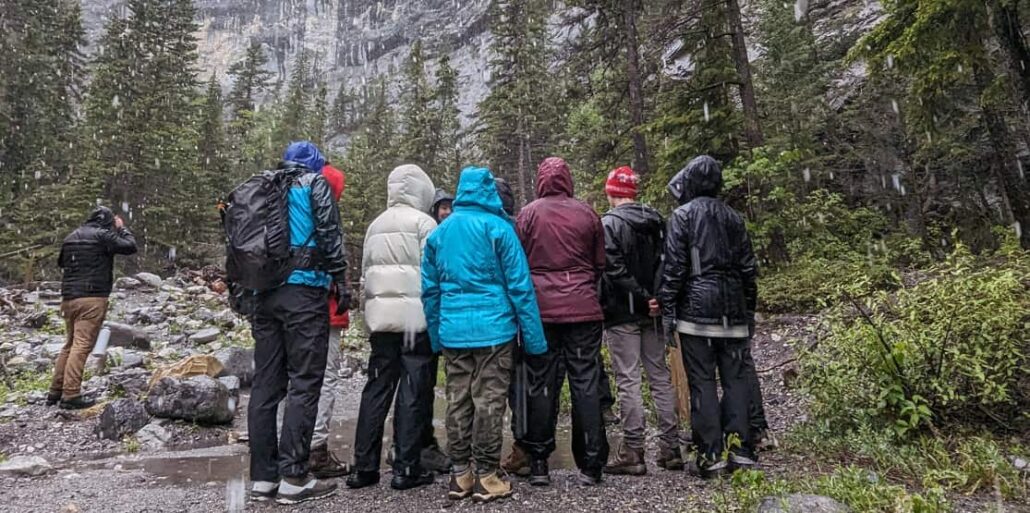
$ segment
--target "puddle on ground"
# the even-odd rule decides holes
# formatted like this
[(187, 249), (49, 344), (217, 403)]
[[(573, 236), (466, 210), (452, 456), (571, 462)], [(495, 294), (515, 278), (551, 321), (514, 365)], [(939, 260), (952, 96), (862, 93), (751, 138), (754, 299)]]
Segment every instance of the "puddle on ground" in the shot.
[[(168, 482), (181, 485), (217, 482), (221, 484), (247, 475), (249, 467), (249, 456), (243, 444), (227, 448), (231, 454), (223, 454), (216, 448), (178, 453), (173, 457), (163, 457), (127, 459), (118, 463), (125, 470), (139, 469)], [(337, 418), (332, 422), (330, 447), (343, 461), (352, 461), (354, 435), (357, 418)], [(549, 461), (551, 469), (565, 469), (575, 467), (571, 451), (570, 433), (568, 428), (559, 427), (557, 435), (557, 447)], [(438, 397), (434, 405), (434, 428), (439, 442), (446, 446), (446, 435), (444, 420), (447, 402)], [(382, 469), (389, 469), (385, 462), (385, 453), (392, 444), (392, 416), (387, 419), (384, 435)], [(511, 443), (511, 433), (507, 428), (510, 424), (506, 416), (505, 439), (503, 453), (507, 453)]]

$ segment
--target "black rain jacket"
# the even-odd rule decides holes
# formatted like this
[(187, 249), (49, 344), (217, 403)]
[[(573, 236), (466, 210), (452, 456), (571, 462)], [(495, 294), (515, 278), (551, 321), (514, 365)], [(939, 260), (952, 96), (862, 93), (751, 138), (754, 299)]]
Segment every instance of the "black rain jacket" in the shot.
[(606, 327), (649, 319), (648, 301), (656, 296), (661, 269), (664, 235), (664, 219), (655, 209), (640, 203), (631, 203), (615, 207), (601, 217), (604, 230), (606, 265), (602, 283), (602, 305), (604, 310)]
[(668, 189), (680, 204), (669, 219), (666, 235), (662, 280), (658, 295), (666, 328), (673, 328), (677, 319), (698, 324), (731, 326), (752, 325), (757, 301), (757, 263), (743, 217), (716, 197), (722, 186), (722, 174), (719, 164), (709, 156), (701, 156), (694, 159), (669, 182)]
[(114, 228), (114, 215), (108, 207), (98, 207), (90, 215), (86, 223), (75, 230), (64, 239), (57, 263), (63, 269), (62, 286), (62, 298), (68, 300), (89, 297), (108, 297), (112, 291), (113, 277), (113, 262), (115, 254), (130, 255), (137, 251), (135, 238), (127, 228), (118, 229)]

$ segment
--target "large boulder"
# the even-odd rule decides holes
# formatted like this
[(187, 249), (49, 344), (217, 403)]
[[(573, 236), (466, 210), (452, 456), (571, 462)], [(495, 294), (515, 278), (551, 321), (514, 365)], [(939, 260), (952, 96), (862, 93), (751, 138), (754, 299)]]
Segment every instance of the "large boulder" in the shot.
[(119, 399), (108, 404), (100, 414), (98, 423), (95, 429), (96, 434), (101, 438), (118, 441), (127, 435), (134, 433), (147, 424), (150, 420), (150, 416), (147, 412), (142, 402), (135, 399)]
[(151, 377), (151, 372), (143, 368), (127, 368), (113, 371), (107, 376), (108, 380), (108, 384), (112, 392), (120, 393), (129, 398), (140, 398), (147, 390), (149, 381)]
[(151, 422), (136, 432), (135, 437), (143, 449), (150, 451), (157, 451), (164, 450), (167, 444), (172, 438), (172, 433), (158, 422)]
[(252, 348), (228, 347), (215, 352), (214, 356), (223, 366), (222, 372), (218, 374), (219, 377), (232, 376), (239, 378), (241, 386), (248, 387), (252, 384), (255, 370), (254, 357), (254, 351)]
[(105, 325), (110, 329), (111, 333), (109, 341), (109, 346), (114, 347), (130, 347), (140, 349), (147, 351), (151, 350), (150, 336), (147, 332), (139, 328), (126, 324), (114, 322), (107, 322)]
[(780, 497), (767, 497), (763, 499), (756, 513), (849, 513), (853, 511), (847, 506), (831, 498), (823, 496), (802, 494), (793, 494)]
[(135, 275), (134, 278), (149, 287), (157, 289), (163, 284), (163, 280), (158, 275), (146, 272), (142, 272)]
[(224, 424), (232, 421), (236, 402), (231, 396), (227, 387), (218, 380), (205, 375), (184, 378), (166, 377), (160, 379), (151, 388), (146, 401), (146, 410), (155, 417), (178, 419), (205, 424)]
[(0, 464), (0, 475), (19, 476), (38, 476), (43, 475), (50, 471), (52, 467), (44, 458), (37, 456), (16, 456)]

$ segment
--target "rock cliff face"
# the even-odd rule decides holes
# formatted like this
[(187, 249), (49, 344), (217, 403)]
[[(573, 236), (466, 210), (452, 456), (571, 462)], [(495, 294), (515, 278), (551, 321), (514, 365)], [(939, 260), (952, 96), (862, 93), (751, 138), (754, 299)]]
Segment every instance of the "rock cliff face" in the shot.
[[(415, 39), (423, 40), (431, 71), (436, 57), (444, 53), (450, 54), (452, 64), (458, 71), (461, 94), (459, 106), (466, 117), (474, 113), (475, 105), (487, 94), (489, 33), (487, 15), (489, 0), (195, 0), (200, 28), (197, 33), (201, 68), (205, 73), (216, 72), (228, 86), (225, 73), (232, 62), (238, 60), (253, 39), (263, 43), (269, 56), (269, 68), (285, 79), (291, 63), (303, 48), (312, 52), (318, 66), (327, 77), (332, 95), (340, 83), (358, 86), (379, 75), (397, 72)], [(881, 11), (877, 0), (796, 0), (795, 11), (807, 14), (813, 28), (826, 43), (846, 45), (874, 24)], [(125, 0), (82, 0), (87, 31), (92, 42), (98, 40), (108, 19), (123, 12)], [(553, 24), (553, 41), (569, 37), (568, 32)], [(556, 0), (555, 23), (563, 10)], [(745, 17), (749, 6), (744, 2)]]

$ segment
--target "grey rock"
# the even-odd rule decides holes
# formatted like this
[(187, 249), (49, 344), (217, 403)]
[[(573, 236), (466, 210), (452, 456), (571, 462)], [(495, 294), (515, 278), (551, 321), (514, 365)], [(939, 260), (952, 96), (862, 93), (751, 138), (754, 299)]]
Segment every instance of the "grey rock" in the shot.
[(153, 451), (165, 450), (167, 443), (172, 439), (172, 433), (166, 429), (158, 419), (144, 426), (135, 433), (135, 437), (144, 450)]
[(196, 285), (185, 288), (185, 292), (190, 295), (200, 295), (204, 294), (208, 291), (207, 287), (200, 285)]
[(44, 475), (52, 469), (51, 465), (44, 458), (37, 456), (15, 456), (3, 463), (0, 463), (0, 475), (17, 476), (29, 476), (31, 477)]
[(54, 358), (58, 356), (62, 350), (65, 344), (61, 342), (57, 342), (53, 343), (48, 343), (43, 346), (42, 355), (47, 357)]
[(184, 293), (184, 290), (182, 288), (172, 285), (166, 284), (160, 285), (160, 290), (176, 296)]
[(240, 384), (240, 379), (235, 376), (226, 376), (218, 378), (218, 379), (228, 390), (230, 394), (230, 409), (235, 410), (236, 406), (239, 402)]
[(230, 309), (227, 308), (214, 315), (212, 322), (229, 329), (235, 328), (239, 321), (239, 317)]
[(111, 331), (109, 342), (109, 347), (128, 347), (145, 350), (150, 350), (150, 336), (147, 332), (140, 328), (126, 324), (114, 322), (107, 322), (106, 325)]
[(340, 364), (340, 377), (343, 379), (348, 379), (359, 373), (363, 369), (365, 364), (363, 360), (354, 356), (347, 354), (342, 354)]
[(6, 363), (7, 368), (14, 371), (21, 371), (28, 370), (34, 368), (34, 363), (29, 361), (25, 356), (19, 356), (15, 356), (9, 359)]
[(49, 316), (48, 312), (44, 310), (45, 311), (37, 311), (28, 313), (22, 320), (23, 326), (33, 329), (40, 329), (47, 325), (49, 321)]
[(147, 307), (135, 309), (127, 314), (126, 318), (130, 323), (145, 324), (143, 325), (157, 324), (165, 321), (167, 316), (160, 307)]
[(117, 441), (128, 435), (136, 432), (150, 421), (150, 416), (147, 412), (142, 402), (135, 399), (119, 399), (108, 404), (101, 413), (95, 431), (99, 438)]
[(109, 365), (113, 367), (132, 368), (143, 367), (145, 363), (144, 355), (134, 350), (118, 347), (109, 349), (108, 354), (108, 359)]
[(116, 280), (114, 284), (115, 288), (123, 290), (133, 290), (138, 288), (142, 285), (141, 281), (131, 277), (122, 277)]
[(756, 513), (849, 513), (853, 511), (847, 506), (831, 498), (823, 496), (800, 494), (793, 494), (781, 497), (764, 497)]
[(10, 342), (3, 342), (0, 346), (0, 353), (6, 353), (11, 352), (15, 350), (16, 346), (14, 343)]
[(134, 278), (138, 280), (147, 286), (154, 289), (160, 288), (164, 281), (157, 275), (150, 273), (142, 272), (135, 275)]
[(217, 351), (214, 355), (224, 367), (218, 377), (233, 376), (239, 378), (240, 384), (245, 387), (249, 387), (253, 381), (255, 368), (254, 361), (254, 352), (252, 348), (230, 347)]
[(1022, 457), (1012, 456), (1010, 460), (1013, 466), (1016, 470), (1021, 472), (1025, 474), (1030, 474), (1030, 461)]
[(110, 389), (113, 392), (121, 393), (130, 398), (137, 398), (142, 396), (146, 391), (151, 376), (151, 372), (142, 368), (131, 368), (113, 372), (107, 376), (107, 382)]
[(205, 424), (223, 424), (231, 422), (234, 414), (235, 403), (225, 385), (219, 381), (206, 375), (184, 378), (164, 377), (151, 388), (146, 401), (146, 410), (155, 417), (179, 419)]
[(189, 337), (189, 341), (194, 344), (204, 344), (212, 342), (218, 339), (221, 334), (221, 330), (218, 328), (206, 328), (193, 334)]
[(193, 319), (200, 321), (213, 321), (215, 314), (211, 310), (205, 307), (200, 307), (195, 310), (192, 315)]
[(30, 356), (34, 353), (34, 349), (32, 344), (28, 342), (17, 342), (14, 347), (14, 354), (18, 356), (23, 356), (25, 357)]

